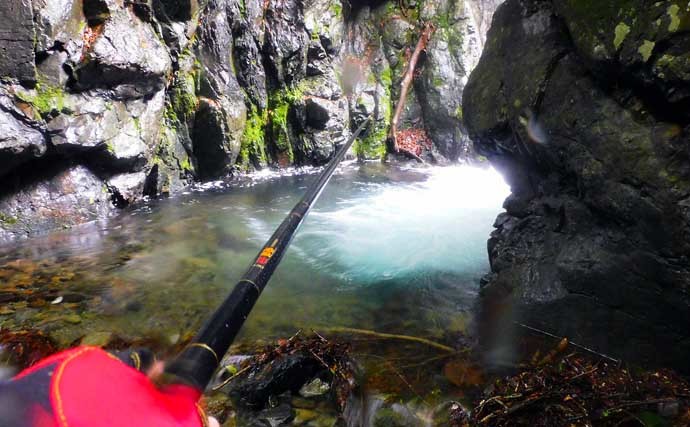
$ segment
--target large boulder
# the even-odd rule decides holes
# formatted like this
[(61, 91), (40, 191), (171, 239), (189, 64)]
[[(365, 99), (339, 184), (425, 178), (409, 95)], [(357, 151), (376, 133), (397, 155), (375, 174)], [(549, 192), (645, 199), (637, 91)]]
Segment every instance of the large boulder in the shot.
[[(690, 297), (690, 220), (689, 214), (690, 184), (689, 119), (670, 108), (690, 86), (681, 62), (675, 64), (674, 90), (664, 92), (664, 79), (643, 84), (642, 76), (652, 76), (657, 62), (652, 58), (644, 63), (642, 57), (630, 62), (618, 54), (609, 57), (607, 52), (626, 47), (627, 31), (605, 36), (603, 31), (616, 32), (611, 26), (600, 28), (597, 14), (611, 11), (585, 0), (558, 1), (510, 0), (497, 10), (481, 61), (471, 76), (463, 98), (465, 122), (477, 150), (505, 175), (513, 192), (505, 203), (506, 212), (499, 216), (488, 246), (492, 272), (485, 279), (481, 294), (489, 315), (502, 319), (496, 342), (504, 342), (515, 320), (545, 330), (611, 355), (650, 364), (673, 365), (687, 372), (690, 352)], [(625, 20), (643, 34), (660, 26), (637, 1), (617, 1), (615, 9), (626, 10)], [(684, 36), (666, 38), (662, 49), (669, 52), (687, 52), (690, 46)], [(620, 78), (612, 87), (609, 74), (599, 73), (605, 65)], [(661, 13), (662, 37), (673, 23)], [(597, 12), (584, 23), (584, 11)], [(604, 41), (588, 43), (598, 37)]]
[(43, 163), (39, 173), (26, 173), (3, 185), (3, 189), (10, 191), (0, 201), (0, 240), (7, 240), (35, 235), (52, 230), (76, 225), (105, 217), (112, 211), (111, 195), (98, 177), (84, 166), (69, 166), (65, 169), (58, 162), (47, 162)]
[(119, 99), (138, 98), (150, 95), (163, 89), (172, 65), (170, 54), (151, 25), (141, 20), (131, 9), (114, 6), (109, 9), (109, 15), (99, 27), (95, 27), (90, 33), (94, 39), (73, 71), (73, 88), (80, 91), (97, 88), (111, 90)]
[(73, 113), (59, 115), (48, 123), (52, 144), (57, 152), (63, 155), (69, 155), (73, 153), (89, 153), (88, 159), (107, 172), (122, 172), (140, 170), (145, 164), (157, 140), (165, 106), (165, 93), (161, 91), (148, 100), (138, 99), (127, 101), (110, 100), (88, 94), (66, 95), (65, 103)]
[(304, 125), (299, 144), (296, 151), (302, 163), (321, 165), (329, 160), (338, 145), (344, 143), (349, 135), (349, 118), (347, 101), (343, 98), (334, 100), (309, 97), (300, 109), (301, 121)]

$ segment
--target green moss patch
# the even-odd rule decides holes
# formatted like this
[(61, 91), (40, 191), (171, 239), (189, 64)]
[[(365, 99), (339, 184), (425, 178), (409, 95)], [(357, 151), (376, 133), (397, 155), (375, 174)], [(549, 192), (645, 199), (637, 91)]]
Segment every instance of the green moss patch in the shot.
[(386, 126), (380, 126), (371, 132), (366, 136), (356, 141), (353, 148), (355, 153), (360, 160), (382, 158), (386, 155), (386, 146), (385, 142), (387, 137), (387, 130)]
[(279, 159), (285, 159), (290, 163), (294, 163), (294, 151), (289, 136), (289, 130), (288, 115), (291, 107), (295, 104), (302, 101), (304, 97), (303, 90), (299, 87), (292, 87), (274, 92), (269, 96), (269, 101), (270, 111), (269, 115), (270, 121), (270, 127), (273, 145), (277, 152)]
[(170, 102), (172, 108), (179, 118), (186, 121), (194, 117), (199, 104), (196, 94), (196, 77), (192, 71), (187, 73), (179, 73), (175, 79), (170, 91)]
[(625, 39), (630, 32), (630, 28), (626, 23), (621, 22), (616, 26), (615, 31), (615, 36), (613, 42), (615, 49), (619, 49)]
[(3, 225), (14, 225), (18, 222), (17, 218), (8, 215), (4, 213), (0, 212), (0, 224)]
[(265, 134), (268, 115), (266, 111), (260, 113), (256, 106), (252, 105), (247, 114), (247, 118), (245, 128), (241, 140), (241, 147), (238, 159), (238, 163), (244, 170), (249, 169), (252, 163), (256, 166), (262, 166), (267, 164), (265, 141)]
[(34, 94), (26, 92), (17, 92), (16, 96), (22, 101), (32, 105), (38, 113), (42, 116), (48, 115), (55, 111), (62, 112), (67, 112), (66, 105), (66, 101), (67, 95), (62, 87), (52, 85), (44, 83), (38, 83)]

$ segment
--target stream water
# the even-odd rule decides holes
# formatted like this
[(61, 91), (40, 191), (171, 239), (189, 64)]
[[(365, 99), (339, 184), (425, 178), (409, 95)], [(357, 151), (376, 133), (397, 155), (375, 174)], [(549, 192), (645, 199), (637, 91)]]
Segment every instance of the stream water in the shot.
[[(314, 208), (241, 332), (234, 351), (294, 334), (298, 329), (324, 331), (340, 326), (421, 337), (453, 346), (468, 332), (480, 277), (489, 270), (485, 244), (509, 188), (494, 170), (461, 166), (441, 168), (401, 168), (374, 163), (361, 165), (349, 163), (341, 167)], [(109, 220), (42, 237), (0, 249), (0, 328), (7, 330), (40, 330), (64, 347), (81, 342), (98, 344), (120, 340), (127, 343), (143, 343), (163, 352), (188, 338), (233, 286), (268, 237), (314, 178), (318, 170), (308, 170), (297, 173), (258, 173), (228, 188), (211, 184), (173, 199), (157, 201)], [(352, 335), (351, 340), (365, 342), (358, 351), (382, 363), (403, 360), (405, 354), (420, 358), (434, 356), (417, 345), (401, 343), (375, 343), (369, 338)], [(380, 385), (403, 393), (415, 391), (413, 378), (395, 386)], [(418, 381), (430, 390), (438, 388), (440, 379), (419, 374)]]

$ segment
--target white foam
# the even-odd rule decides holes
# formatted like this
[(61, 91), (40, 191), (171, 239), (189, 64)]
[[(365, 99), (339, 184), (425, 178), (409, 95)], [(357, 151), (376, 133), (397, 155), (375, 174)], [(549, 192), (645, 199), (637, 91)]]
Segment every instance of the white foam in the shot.
[(487, 268), (486, 242), (492, 229), (493, 222), (509, 192), (509, 188), (497, 171), (464, 166), (428, 169), (429, 178), (425, 181), (412, 184), (388, 184), (375, 186), (363, 196), (338, 202), (332, 206), (317, 207), (311, 214), (295, 242), (296, 251), (321, 268), (330, 270), (347, 281), (361, 283), (404, 277), (415, 272), (432, 270), (462, 273), (484, 272)]

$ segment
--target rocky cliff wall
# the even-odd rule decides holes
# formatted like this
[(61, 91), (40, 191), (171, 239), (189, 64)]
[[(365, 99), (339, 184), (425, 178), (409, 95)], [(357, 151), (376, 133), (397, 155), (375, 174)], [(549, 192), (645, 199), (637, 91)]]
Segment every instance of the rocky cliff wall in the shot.
[(376, 124), (354, 149), (360, 158), (380, 158), (386, 151), (384, 142), (404, 67), (418, 36), (421, 22), (432, 22), (437, 28), (406, 106), (403, 128), (423, 129), (432, 141), (423, 157), (440, 162), (472, 156), (469, 143), (461, 124), (460, 101), (464, 84), (482, 49), (482, 32), (497, 0), (436, 0), (427, 2), (311, 0), (19, 0), (0, 4), (0, 198), (0, 242), (100, 218), (143, 197), (174, 193), (195, 181), (222, 179), (235, 172), (262, 167), (325, 163), (359, 117), (375, 114)]
[(616, 356), (656, 364), (672, 364), (687, 372), (690, 349), (690, 208), (690, 55), (690, 9), (681, 1), (651, 2), (628, 0), (594, 2), (587, 0), (508, 0), (496, 13), (480, 63), (471, 76), (464, 95), (465, 122), (477, 150), (503, 171), (513, 190), (505, 205), (507, 212), (498, 216), (489, 244), (492, 273), (486, 278), (482, 293), (487, 307), (491, 306), (508, 320), (519, 320)]

